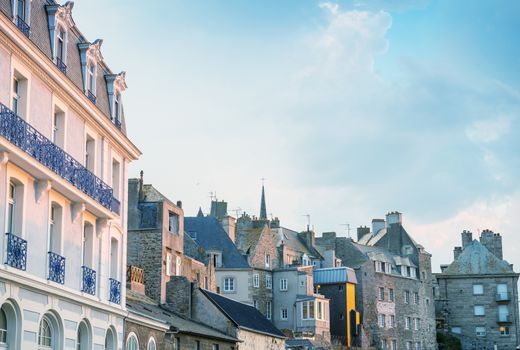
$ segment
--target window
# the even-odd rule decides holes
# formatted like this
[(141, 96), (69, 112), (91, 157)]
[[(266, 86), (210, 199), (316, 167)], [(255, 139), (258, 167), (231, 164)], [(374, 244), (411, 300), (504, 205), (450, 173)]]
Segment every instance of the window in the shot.
[(235, 290), (235, 279), (232, 277), (227, 277), (225, 278), (224, 279), (224, 292), (234, 292)]
[(395, 326), (395, 315), (390, 315), (390, 328), (394, 328)]
[(167, 252), (166, 255), (166, 274), (167, 276), (171, 276), (172, 274), (172, 270), (173, 258), (171, 253)]
[(405, 291), (404, 294), (404, 302), (405, 304), (409, 304), (410, 302), (410, 293), (409, 291)]
[(457, 326), (453, 326), (455, 327), (452, 327), (451, 332), (455, 334), (461, 334), (462, 332), (461, 327)]
[(95, 97), (95, 92), (96, 86), (95, 82), (96, 76), (96, 66), (93, 62), (89, 61), (88, 63), (87, 70), (87, 92), (93, 95), (88, 97)]
[(6, 344), (7, 340), (7, 318), (5, 313), (3, 309), (0, 309), (0, 344)]
[(426, 298), (425, 302), (426, 300), (426, 305), (429, 306), (430, 304), (430, 300), (431, 299), (427, 298)]
[(267, 301), (266, 304), (266, 318), (270, 320), (272, 316), (271, 314), (272, 312), (272, 305), (271, 301)]
[(59, 26), (57, 29), (56, 34), (56, 50), (55, 54), (56, 58), (56, 62), (58, 66), (58, 68), (66, 73), (66, 71), (62, 65), (65, 65), (66, 61), (66, 33), (63, 27)]
[(21, 96), (20, 95), (20, 82), (15, 76), (13, 79), (12, 105), (11, 108), (15, 114), (19, 114)]
[(62, 208), (58, 205), (52, 202), (51, 206), (49, 222), (49, 251), (57, 254), (61, 254), (62, 220)]
[(265, 266), (266, 268), (270, 268), (271, 261), (270, 256), (269, 254), (265, 254)]
[(179, 234), (179, 216), (174, 213), (170, 212), (169, 213), (169, 232), (172, 233)]
[(179, 337), (175, 337), (174, 340), (174, 350), (181, 350), (181, 342)]
[(397, 339), (396, 341), (395, 339), (391, 341), (391, 350), (397, 350)]
[(385, 350), (388, 349), (387, 346), (387, 340), (385, 339), (381, 339), (381, 349)]
[(383, 314), (379, 314), (378, 317), (378, 321), (379, 327), (384, 328), (386, 327), (386, 316)]
[(508, 289), (507, 284), (497, 284), (497, 299), (498, 301), (509, 300)]
[(501, 336), (505, 336), (510, 335), (510, 327), (508, 326), (503, 326), (503, 325), (499, 327), (500, 333)]
[(41, 321), (39, 326), (38, 341), (38, 345), (43, 348), (47, 348), (52, 349), (53, 345), (53, 337), (52, 330), (50, 322), (50, 320), (48, 320), (46, 316), (44, 316)]
[(406, 350), (413, 350), (412, 347), (412, 342), (408, 341), (406, 343)]
[(134, 335), (136, 334), (130, 334), (128, 338), (127, 337), (126, 350), (139, 350), (139, 347), (137, 337)]
[(412, 267), (410, 267), (409, 270), (409, 277), (416, 278), (417, 278), (416, 268)]
[(119, 280), (119, 273), (118, 275), (119, 270), (118, 266), (119, 260), (119, 246), (118, 241), (115, 237), (111, 239), (110, 261), (111, 262), (110, 267), (110, 277), (114, 279)]
[(280, 291), (287, 291), (288, 289), (288, 283), (287, 279), (280, 279)]
[(65, 137), (65, 113), (56, 106), (55, 105), (52, 123), (53, 124), (52, 131), (52, 142), (62, 149), (66, 148), (65, 147), (64, 143)]
[(394, 302), (394, 290), (393, 288), (389, 288), (389, 300), (390, 302)]
[(481, 284), (474, 284), (473, 287), (473, 295), (480, 295), (484, 294), (483, 287), (483, 285)]
[(424, 271), (422, 271), (422, 279), (425, 280), (426, 280), (426, 272)]
[(264, 277), (266, 277), (266, 288), (268, 289), (272, 289), (272, 276), (268, 274)]
[(479, 326), (475, 327), (475, 332), (477, 337), (482, 337), (486, 336), (486, 328), (483, 326)]
[(288, 309), (286, 308), (281, 308), (280, 311), (280, 318), (283, 320), (287, 320), (288, 318)]
[(212, 349), (213, 350), (219, 350), (219, 345), (217, 344), (213, 344)]
[(477, 316), (485, 316), (485, 310), (484, 306), (480, 305), (475, 305), (474, 308), (474, 315)]
[(420, 328), (420, 318), (415, 318), (414, 321), (414, 330), (419, 330)]
[(383, 287), (379, 287), (379, 299), (380, 301), (384, 301), (385, 291)]
[(85, 151), (85, 166), (89, 171), (94, 173), (95, 163), (95, 140), (89, 135), (86, 136)]
[(405, 266), (401, 266), (401, 274), (403, 277), (407, 277), (407, 267)]
[(417, 305), (419, 304), (419, 294), (420, 293), (416, 292), (414, 294), (414, 304)]
[(255, 309), (258, 309), (258, 301), (257, 300), (253, 300), (253, 305)]
[(113, 194), (116, 199), (120, 199), (120, 164), (115, 158), (112, 162), (112, 182)]
[(121, 95), (118, 91), (115, 95), (114, 100), (114, 119), (118, 121), (120, 121), (121, 109)]
[(324, 314), (322, 306), (322, 302), (318, 301), (316, 302), (317, 306), (317, 319), (320, 320), (324, 320)]
[(382, 263), (379, 261), (374, 261), (374, 265), (376, 273), (377, 272), (382, 272)]
[(259, 288), (259, 275), (260, 274), (256, 273), (254, 274), (253, 275), (253, 287), (258, 288)]
[(176, 256), (175, 273), (176, 276), (181, 276), (182, 274), (182, 261), (181, 257), (177, 256)]
[(411, 327), (411, 318), (409, 317), (405, 317), (405, 329), (409, 330)]
[(421, 342), (416, 342), (415, 345), (415, 350), (421, 350), (422, 348)]
[(8, 208), (7, 216), (6, 229), (7, 233), (14, 233), (14, 229), (15, 215), (17, 209), (16, 206), (16, 187), (13, 183), (9, 183), (8, 198)]
[(509, 318), (509, 311), (507, 305), (499, 305), (498, 310), (498, 318), (499, 322), (505, 322), (510, 321)]
[(302, 319), (305, 320), (314, 319), (315, 317), (315, 308), (314, 301), (312, 300), (308, 301), (306, 301), (302, 302)]
[(200, 342), (199, 340), (195, 340), (194, 343), (194, 345), (193, 350), (201, 350)]

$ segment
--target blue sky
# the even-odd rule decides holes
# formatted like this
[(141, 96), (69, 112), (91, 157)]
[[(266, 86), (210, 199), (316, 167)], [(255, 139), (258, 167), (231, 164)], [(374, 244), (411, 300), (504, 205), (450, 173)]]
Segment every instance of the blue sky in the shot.
[(308, 213), (317, 232), (332, 231), (345, 235), (345, 228), (339, 225), (348, 221), (354, 228), (395, 209), (404, 212), (405, 227), (433, 254), (434, 269), (450, 260), (463, 228), (476, 232), (487, 228), (503, 233), (507, 256), (517, 266), (520, 262), (513, 254), (520, 244), (515, 237), (520, 209), (520, 88), (519, 1), (301, 1), (177, 1), (91, 0), (75, 2), (74, 19), (88, 39), (104, 38), (102, 53), (113, 71), (126, 70), (129, 88), (124, 97), (128, 134), (144, 153), (142, 159), (131, 166), (132, 177), (143, 168), (146, 182), (152, 183), (173, 200), (182, 200), (187, 215), (194, 215), (199, 206), (208, 211), (210, 190), (230, 205), (256, 215), (259, 208), (261, 177), (266, 178), (268, 212), (281, 218), (282, 224), (295, 229), (304, 229)]

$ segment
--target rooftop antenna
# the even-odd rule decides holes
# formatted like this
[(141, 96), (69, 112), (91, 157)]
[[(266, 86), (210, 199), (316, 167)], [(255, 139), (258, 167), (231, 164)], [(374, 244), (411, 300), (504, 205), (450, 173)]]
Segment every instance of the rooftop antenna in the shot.
[(307, 217), (307, 230), (309, 233), (310, 229), (310, 214), (303, 214), (305, 215), (301, 215)]
[(210, 193), (209, 191), (209, 196), (212, 202), (213, 201), (217, 201), (216, 190), (215, 192), (211, 191)]
[(345, 224), (340, 224), (340, 226), (345, 226), (347, 230), (347, 237), (350, 238), (350, 230), (351, 232), (350, 224), (348, 223), (343, 223)]
[(238, 208), (230, 210), (230, 211), (235, 212), (236, 217), (237, 219), (242, 211), (242, 208), (238, 207)]

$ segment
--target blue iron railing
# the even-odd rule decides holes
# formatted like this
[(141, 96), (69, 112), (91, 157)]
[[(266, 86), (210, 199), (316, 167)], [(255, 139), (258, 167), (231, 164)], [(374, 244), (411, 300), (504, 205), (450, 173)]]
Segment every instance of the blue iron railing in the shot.
[(96, 271), (88, 267), (84, 266), (82, 266), (82, 292), (89, 293), (87, 294), (95, 295), (96, 293)]
[(18, 269), (26, 271), (27, 251), (27, 241), (11, 233), (6, 233), (7, 239), (7, 255), (6, 264)]
[(0, 103), (0, 136), (4, 137), (66, 180), (110, 210), (119, 214), (119, 207), (113, 209), (113, 189), (88, 170), (70, 155), (64, 151), (5, 106)]
[(56, 57), (56, 64), (59, 70), (63, 72), (65, 74), (67, 74), (67, 67), (66, 65), (60, 57)]
[(64, 257), (52, 252), (48, 252), (49, 261), (48, 272), (48, 280), (50, 280), (64, 285), (65, 279), (65, 257)]
[(109, 278), (110, 286), (110, 288), (109, 301), (113, 303), (120, 304), (121, 300), (121, 282), (118, 281), (112, 278)]
[(29, 37), (30, 33), (30, 27), (21, 17), (17, 16), (17, 18), (16, 22), (17, 26), (23, 33), (26, 37)]
[(118, 119), (114, 119), (114, 123), (118, 129), (121, 129), (121, 125), (122, 125), (120, 120)]
[(87, 95), (90, 101), (94, 104), (96, 104), (96, 97), (89, 89), (87, 92)]

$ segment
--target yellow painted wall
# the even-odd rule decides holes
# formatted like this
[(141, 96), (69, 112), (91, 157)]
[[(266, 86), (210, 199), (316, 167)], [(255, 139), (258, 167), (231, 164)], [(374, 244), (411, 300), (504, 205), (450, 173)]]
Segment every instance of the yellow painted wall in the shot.
[[(350, 315), (350, 311), (356, 309), (355, 291), (356, 285), (352, 283), (347, 283), (346, 286), (346, 298), (347, 312), (346, 316), (347, 326), (347, 346), (351, 346), (351, 336), (352, 338), (351, 332)], [(359, 315), (357, 315), (357, 323), (359, 323)]]

